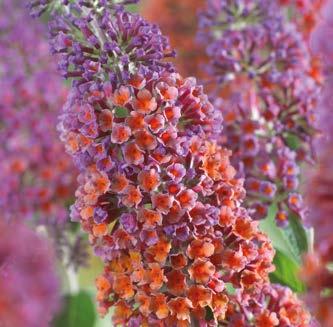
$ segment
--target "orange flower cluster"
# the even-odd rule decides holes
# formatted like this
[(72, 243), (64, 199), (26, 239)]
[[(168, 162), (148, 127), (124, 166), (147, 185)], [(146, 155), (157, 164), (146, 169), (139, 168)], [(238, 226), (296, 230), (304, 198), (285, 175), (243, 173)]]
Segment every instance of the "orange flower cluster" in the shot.
[[(108, 9), (102, 0), (91, 6), (86, 2), (80, 2), (72, 16), (58, 22), (53, 30), (54, 50), (63, 54), (61, 63), (65, 76), (77, 78), (59, 125), (61, 137), (81, 171), (72, 217), (80, 220), (84, 229), (88, 233), (96, 254), (105, 261), (104, 272), (96, 281), (101, 314), (106, 314), (112, 306), (113, 324), (124, 326), (216, 326), (221, 323), (231, 326), (254, 326), (262, 318), (262, 310), (268, 309), (275, 325), (288, 326), (277, 305), (271, 308), (261, 295), (268, 282), (268, 274), (274, 269), (272, 261), (275, 252), (266, 236), (259, 231), (257, 222), (250, 218), (247, 211), (240, 206), (245, 194), (241, 180), (236, 178), (236, 172), (230, 163), (230, 151), (219, 146), (216, 141), (221, 132), (221, 117), (194, 78), (182, 78), (163, 61), (167, 44), (157, 28), (116, 6)], [(82, 60), (73, 60), (73, 50)], [(78, 37), (77, 26), (81, 29), (83, 37)], [(74, 6), (67, 6), (70, 12)], [(259, 298), (263, 300), (258, 308)]]
[[(62, 137), (67, 141), (68, 150), (76, 157), (87, 151), (90, 155), (89, 164), (79, 177), (80, 187), (76, 193), (77, 199), (75, 207), (96, 251), (105, 260), (105, 272), (97, 279), (98, 297), (101, 313), (105, 314), (112, 305), (114, 309), (113, 320), (115, 324), (130, 325), (137, 321), (139, 325), (188, 326), (196, 320), (205, 321), (207, 310), (211, 310), (214, 321), (224, 321), (228, 310), (240, 312), (239, 304), (226, 287), (227, 282), (246, 295), (261, 289), (261, 284), (268, 282), (268, 273), (273, 270), (272, 261), (274, 251), (269, 241), (258, 229), (258, 223), (252, 220), (240, 205), (244, 192), (241, 181), (234, 178), (236, 172), (229, 162), (230, 152), (210, 141), (216, 113), (193, 78), (184, 79), (178, 75), (169, 73), (161, 76), (135, 76), (125, 85), (120, 85), (110, 93), (103, 91), (99, 97), (99, 103), (105, 104), (103, 109), (76, 101), (69, 106), (63, 122), (70, 116), (74, 127), (71, 131), (64, 129)], [(85, 127), (97, 124), (95, 132)], [(73, 123), (75, 111), (79, 120)], [(125, 114), (119, 115), (120, 106)]]
[[(173, 48), (177, 49), (176, 65), (179, 72), (185, 76), (191, 76), (202, 77), (203, 71), (200, 67), (206, 60), (205, 49), (196, 42), (195, 37), (197, 30), (197, 12), (203, 7), (205, 0), (184, 0), (180, 1), (174, 0), (164, 0), (152, 1), (146, 0), (141, 7), (141, 14), (147, 19), (158, 24), (163, 32), (170, 37), (170, 42)], [(161, 13), (158, 15), (155, 13)]]

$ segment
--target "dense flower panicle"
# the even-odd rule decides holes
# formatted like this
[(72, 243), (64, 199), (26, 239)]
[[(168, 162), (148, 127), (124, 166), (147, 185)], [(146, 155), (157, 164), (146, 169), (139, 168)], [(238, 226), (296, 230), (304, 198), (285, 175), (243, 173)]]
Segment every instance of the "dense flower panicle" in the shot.
[[(236, 172), (229, 162), (230, 152), (209, 141), (210, 133), (218, 132), (216, 126), (213, 130), (215, 115), (213, 108), (193, 78), (183, 79), (176, 73), (166, 73), (159, 75), (134, 76), (128, 83), (116, 85), (111, 94), (103, 92), (98, 102), (86, 103), (75, 93), (67, 105), (60, 126), (67, 149), (80, 164), (81, 172), (79, 178), (80, 186), (76, 193), (77, 198), (73, 212), (81, 219), (83, 227), (89, 234), (97, 255), (101, 256), (106, 263), (104, 274), (97, 279), (98, 295), (101, 313), (106, 313), (111, 305), (115, 307), (114, 322), (118, 324), (134, 324), (135, 320), (154, 325), (160, 319), (165, 326), (184, 323), (189, 325), (192, 320), (191, 311), (198, 320), (204, 320), (206, 307), (211, 307), (216, 320), (223, 320), (229, 306), (239, 310), (231, 295), (225, 290), (225, 283), (231, 283), (245, 293), (254, 291), (263, 282), (267, 281), (268, 274), (272, 269), (271, 262), (274, 252), (266, 237), (258, 231), (257, 225), (239, 205), (245, 194), (240, 181), (234, 178)], [(105, 116), (112, 117), (110, 125), (105, 124)], [(82, 121), (81, 116), (90, 117), (89, 121)], [(99, 163), (108, 160), (108, 166)], [(119, 98), (124, 104), (119, 108)], [(88, 126), (95, 126), (91, 132)], [(144, 93), (144, 101), (139, 101)], [(142, 81), (133, 84), (132, 80)]]
[(207, 51), (211, 61), (208, 70), (212, 78), (211, 82), (215, 88), (210, 97), (223, 113), (225, 125), (224, 133), (221, 141), (233, 151), (233, 161), (241, 175), (246, 177), (247, 204), (256, 219), (266, 218), (268, 205), (275, 202), (279, 208), (276, 219), (278, 225), (285, 226), (290, 216), (295, 215), (303, 219), (305, 208), (301, 197), (298, 193), (300, 165), (313, 157), (312, 140), (316, 130), (314, 126), (314, 109), (316, 105), (319, 88), (317, 82), (310, 74), (311, 69), (309, 52), (303, 38), (292, 25), (287, 23), (275, 2), (254, 0), (248, 1), (207, 1), (207, 9), (201, 14), (199, 37), (207, 46)]
[[(245, 195), (241, 180), (236, 178), (236, 171), (230, 164), (230, 151), (218, 145), (216, 139), (221, 135), (221, 117), (194, 78), (183, 78), (159, 60), (142, 62), (135, 56), (129, 56), (125, 65), (100, 65), (90, 76), (80, 74), (86, 66), (85, 60), (75, 63), (78, 74), (64, 74), (75, 78), (74, 85), (59, 124), (62, 139), (80, 171), (75, 204), (72, 208), (72, 218), (81, 221), (84, 230), (88, 232), (96, 254), (105, 261), (104, 273), (96, 280), (101, 315), (106, 314), (113, 307), (113, 321), (115, 325), (134, 326), (189, 326), (197, 323), (203, 326), (217, 326), (219, 322), (236, 326), (239, 315), (246, 326), (255, 326), (256, 321), (251, 314), (244, 314), (242, 302), (261, 293), (268, 280), (268, 273), (274, 269), (272, 262), (274, 250), (267, 237), (258, 230), (258, 225), (240, 205)], [(109, 27), (118, 24), (120, 14), (124, 17), (134, 17), (122, 11), (96, 10), (85, 5), (81, 8), (89, 11), (81, 26), (90, 23), (98, 38), (84, 36), (97, 50), (103, 46), (101, 42), (109, 37), (108, 29), (95, 23), (103, 17)], [(130, 44), (136, 39), (136, 48), (141, 49), (151, 30), (149, 25), (138, 39), (132, 34), (127, 38)], [(107, 54), (106, 60), (101, 53), (95, 52), (95, 62), (112, 62), (116, 52)], [(81, 37), (64, 25), (71, 47)], [(133, 30), (134, 19), (129, 18), (128, 30)], [(277, 316), (274, 322), (283, 323), (284, 315)], [(70, 17), (77, 7), (68, 7)]]
[[(0, 325), (4, 327), (23, 326), (29, 327), (42, 326), (47, 326), (58, 307), (59, 296), (58, 291), (58, 279), (54, 272), (54, 254), (46, 241), (38, 237), (34, 232), (30, 230), (21, 223), (5, 224), (3, 216), (0, 221)], [(10, 231), (14, 232), (15, 238)]]
[(332, 62), (333, 50), (329, 41), (333, 31), (333, 26), (331, 17), (332, 13), (333, 5), (332, 1), (328, 1), (323, 10), (323, 19), (315, 29), (311, 39), (312, 48), (315, 53), (321, 56), (325, 77), (323, 90), (320, 103), (318, 107), (319, 116), (318, 123), (323, 132), (323, 137), (319, 139), (316, 145), (318, 149), (318, 167), (311, 173), (306, 190), (306, 201), (309, 207), (309, 220), (315, 228), (316, 238), (314, 253), (310, 253), (305, 259), (302, 275), (309, 286), (310, 291), (308, 296), (309, 304), (313, 309), (322, 325), (326, 327), (333, 325), (333, 315), (331, 309), (333, 305), (333, 275), (331, 267), (329, 267), (333, 260), (333, 245), (332, 230), (333, 198), (332, 194), (333, 184), (333, 177), (331, 163), (333, 155), (333, 121), (331, 116), (332, 104), (331, 100), (333, 87), (332, 66)]
[[(177, 55), (175, 62), (178, 71), (184, 76), (195, 76), (198, 78), (202, 76), (203, 71), (201, 67), (205, 61), (206, 57), (205, 51), (202, 46), (195, 41), (195, 36), (197, 28), (197, 13), (199, 9), (203, 7), (204, 1), (202, 0), (185, 0), (181, 1), (173, 0), (164, 0), (154, 1), (146, 0), (141, 7), (141, 13), (145, 18), (158, 24), (163, 32), (170, 37), (170, 43), (177, 51)], [(156, 15), (156, 13), (161, 13), (160, 15)]]
[[(84, 249), (81, 237), (73, 243), (67, 236), (67, 229), (69, 222), (69, 213), (68, 206), (73, 198), (76, 181), (76, 171), (69, 156), (65, 152), (56, 129), (57, 117), (61, 107), (65, 101), (67, 92), (57, 74), (55, 65), (51, 59), (47, 42), (43, 37), (43, 28), (38, 24), (29, 18), (21, 1), (13, 1), (5, 0), (0, 6), (3, 13), (0, 17), (1, 32), (0, 39), (0, 51), (1, 55), (0, 66), (0, 115), (1, 129), (0, 138), (2, 145), (0, 152), (0, 176), (2, 183), (0, 194), (0, 207), (3, 219), (8, 220), (16, 219), (32, 221), (35, 226), (45, 225), (50, 233), (58, 237), (54, 239), (59, 251), (63, 250), (66, 242), (67, 249), (71, 247), (75, 248), (80, 244), (79, 248)], [(81, 263), (84, 256), (81, 250), (76, 263)], [(30, 28), (25, 27), (28, 19)]]

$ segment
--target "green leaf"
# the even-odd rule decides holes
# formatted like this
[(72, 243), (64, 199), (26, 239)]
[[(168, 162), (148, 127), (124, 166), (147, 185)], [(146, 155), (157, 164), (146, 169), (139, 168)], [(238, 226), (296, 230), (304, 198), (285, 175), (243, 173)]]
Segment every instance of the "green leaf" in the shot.
[(271, 282), (281, 284), (289, 287), (296, 292), (303, 293), (306, 289), (305, 284), (300, 280), (299, 275), (300, 265), (295, 261), (279, 250), (276, 250), (276, 254), (274, 258), (274, 263), (276, 267), (276, 271), (270, 274), (270, 278)]
[(294, 150), (297, 150), (299, 147), (300, 146), (300, 142), (299, 137), (293, 134), (288, 134), (288, 135), (285, 139), (288, 146), (290, 148)]
[(125, 118), (129, 116), (129, 113), (127, 108), (123, 107), (116, 107), (115, 110), (115, 116), (118, 118)]
[(207, 321), (211, 321), (215, 319), (215, 316), (213, 311), (211, 307), (210, 306), (206, 306), (205, 309), (205, 320)]
[(291, 244), (299, 260), (300, 258), (301, 260), (302, 255), (309, 250), (308, 237), (307, 232), (299, 218), (293, 215), (289, 215), (289, 224), (284, 230), (284, 232), (286, 236)]
[(267, 234), (273, 245), (275, 249), (281, 250), (283, 252), (288, 255), (288, 257), (292, 258), (295, 260), (299, 261), (298, 257), (292, 245), (286, 236), (283, 229), (277, 226), (275, 222), (275, 217), (277, 209), (276, 205), (272, 205), (269, 209), (268, 215), (266, 219), (262, 220), (260, 223), (260, 229)]
[(93, 327), (95, 323), (96, 317), (95, 308), (91, 297), (89, 293), (85, 291), (82, 291), (77, 294), (73, 295), (66, 295), (63, 302), (62, 310), (54, 320), (52, 326), (55, 327)]
[(302, 259), (302, 255), (306, 252), (311, 248), (311, 231), (304, 228), (301, 222), (297, 217), (292, 215), (289, 219), (289, 225), (284, 228), (278, 227), (275, 222), (275, 216), (277, 209), (275, 205), (271, 205), (267, 218), (260, 222), (260, 229), (267, 234), (271, 241), (275, 249), (282, 251), (284, 253), (290, 258), (301, 264)]
[(231, 283), (227, 282), (225, 284), (226, 291), (227, 289), (228, 294), (230, 294), (234, 295), (236, 292), (236, 290)]

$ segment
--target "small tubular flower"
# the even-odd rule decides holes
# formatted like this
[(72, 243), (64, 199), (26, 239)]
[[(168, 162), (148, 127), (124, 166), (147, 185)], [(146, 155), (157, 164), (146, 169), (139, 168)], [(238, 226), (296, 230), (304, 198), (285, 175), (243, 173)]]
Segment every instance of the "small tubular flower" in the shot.
[[(225, 0), (221, 1), (207, 0), (206, 8), (200, 15), (199, 39), (206, 46), (210, 62), (207, 66), (207, 72), (212, 76), (210, 100), (222, 111), (224, 118), (224, 132), (221, 138), (221, 143), (227, 145), (233, 152), (233, 162), (237, 169), (239, 176), (245, 177), (247, 194), (246, 205), (255, 219), (266, 218), (268, 206), (275, 202), (279, 210), (287, 215), (276, 215), (276, 223), (284, 227), (292, 216), (304, 219), (305, 207), (300, 199), (295, 206), (296, 195), (301, 198), (299, 191), (299, 181), (300, 167), (303, 163), (314, 161), (313, 140), (317, 132), (314, 122), (314, 114), (320, 89), (318, 82), (311, 74), (311, 61), (310, 52), (304, 38), (284, 16), (282, 11), (275, 1), (231, 1)], [(296, 194), (293, 198), (287, 197), (291, 191)]]

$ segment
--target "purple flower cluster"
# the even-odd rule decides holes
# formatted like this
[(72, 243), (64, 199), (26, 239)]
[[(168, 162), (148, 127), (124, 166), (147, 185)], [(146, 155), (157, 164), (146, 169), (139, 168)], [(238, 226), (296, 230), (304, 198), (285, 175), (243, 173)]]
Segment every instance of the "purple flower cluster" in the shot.
[[(76, 171), (68, 155), (65, 154), (56, 129), (57, 118), (61, 107), (65, 101), (67, 92), (57, 74), (55, 65), (51, 59), (47, 42), (43, 37), (43, 28), (29, 17), (20, 1), (4, 0), (0, 7), (2, 12), (7, 14), (0, 14), (0, 25), (3, 32), (0, 36), (0, 52), (1, 56), (0, 65), (0, 113), (1, 131), (0, 138), (2, 146), (0, 150), (0, 177), (2, 181), (2, 186), (0, 192), (0, 209), (4, 220), (30, 220), (34, 226), (44, 225), (50, 234), (57, 237), (53, 240), (59, 251), (65, 250), (71, 252), (79, 246), (80, 250), (76, 261), (66, 263), (77, 265), (83, 263), (85, 256), (84, 251), (83, 240), (80, 236), (74, 243), (70, 239), (68, 205), (72, 202), (76, 181)], [(30, 28), (25, 28), (28, 19)]]
[(55, 260), (54, 254), (46, 241), (40, 238), (32, 231), (26, 227), (21, 223), (12, 223), (8, 224), (4, 222), (4, 217), (1, 217), (0, 224), (0, 325), (5, 327), (22, 326), (30, 327), (43, 326), (48, 326), (52, 317), (58, 308), (59, 296), (58, 291), (58, 279), (55, 273), (55, 268), (54, 264)]
[[(61, 15), (55, 14), (50, 26), (50, 32), (52, 37), (51, 44), (52, 52), (60, 54), (59, 66), (60, 72), (66, 77), (73, 77), (77, 78), (76, 86), (83, 92), (90, 90), (92, 98), (99, 91), (100, 83), (107, 80), (126, 80), (131, 72), (138, 67), (141, 73), (152, 71), (160, 72), (165, 69), (172, 70), (172, 65), (161, 60), (175, 55), (170, 48), (167, 38), (163, 36), (156, 25), (149, 24), (138, 15), (124, 11), (123, 6), (106, 5), (107, 1), (98, 1), (93, 4), (83, 2), (68, 4)], [(116, 18), (111, 20), (111, 14)]]
[(246, 177), (247, 205), (256, 219), (266, 218), (268, 206), (272, 204), (277, 205), (276, 223), (285, 227), (291, 215), (303, 219), (306, 210), (299, 192), (299, 174), (302, 163), (313, 161), (312, 141), (316, 131), (314, 124), (314, 112), (320, 87), (310, 73), (311, 65), (308, 48), (294, 26), (285, 20), (278, 5), (273, 1), (250, 0), (252, 1), (207, 0), (206, 10), (201, 13), (199, 39), (206, 46), (210, 62), (207, 69), (212, 78), (207, 82), (211, 84), (211, 98), (214, 103), (223, 113), (225, 126), (221, 141), (233, 151), (233, 161), (242, 177)]

